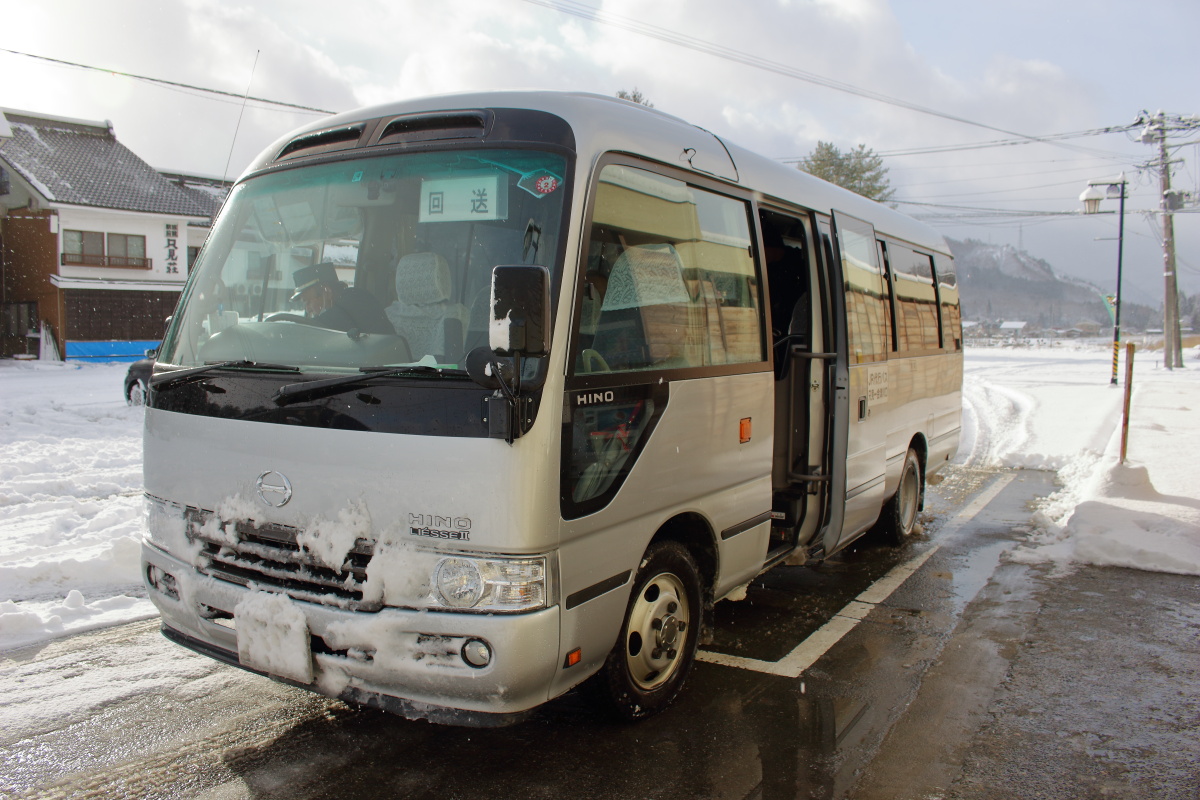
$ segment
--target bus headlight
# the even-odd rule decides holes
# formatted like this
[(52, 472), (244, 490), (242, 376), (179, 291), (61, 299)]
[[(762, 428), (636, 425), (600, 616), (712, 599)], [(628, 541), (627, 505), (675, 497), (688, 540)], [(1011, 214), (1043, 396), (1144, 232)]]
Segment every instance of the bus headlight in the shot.
[(436, 569), (435, 582), (439, 598), (445, 605), (456, 608), (472, 608), (483, 598), (485, 586), (480, 569), (473, 560), (461, 558), (447, 558), (440, 561)]
[(431, 599), (436, 607), (483, 612), (508, 612), (529, 611), (545, 607), (547, 603), (547, 574), (545, 558), (507, 558), (455, 556), (443, 558), (437, 562), (433, 574)]

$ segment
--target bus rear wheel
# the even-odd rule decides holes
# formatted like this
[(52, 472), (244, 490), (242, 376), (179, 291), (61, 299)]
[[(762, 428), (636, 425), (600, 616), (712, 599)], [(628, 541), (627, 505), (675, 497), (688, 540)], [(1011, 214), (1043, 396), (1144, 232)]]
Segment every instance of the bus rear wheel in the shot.
[(654, 542), (645, 555), (637, 574), (620, 635), (598, 678), (603, 700), (622, 719), (634, 721), (653, 715), (669, 706), (681, 690), (695, 658), (703, 614), (699, 571), (693, 558), (683, 545), (672, 541)]
[(922, 502), (924, 483), (918, 456), (914, 450), (909, 449), (906, 454), (899, 485), (896, 492), (884, 505), (876, 530), (881, 540), (890, 546), (900, 546), (916, 530), (918, 512)]

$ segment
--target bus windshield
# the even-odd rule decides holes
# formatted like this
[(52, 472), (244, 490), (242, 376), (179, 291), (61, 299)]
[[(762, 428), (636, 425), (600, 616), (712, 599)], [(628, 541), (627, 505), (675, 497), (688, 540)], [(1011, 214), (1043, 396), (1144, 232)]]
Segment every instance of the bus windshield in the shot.
[(470, 350), (488, 343), (490, 273), (497, 264), (537, 264), (554, 270), (564, 209), (566, 162), (562, 156), (537, 151), (492, 149), (386, 155), (299, 167), (251, 178), (233, 190), (195, 267), (158, 357), (162, 363), (185, 367), (226, 362), (265, 363), (334, 374), (413, 364), (459, 368)]

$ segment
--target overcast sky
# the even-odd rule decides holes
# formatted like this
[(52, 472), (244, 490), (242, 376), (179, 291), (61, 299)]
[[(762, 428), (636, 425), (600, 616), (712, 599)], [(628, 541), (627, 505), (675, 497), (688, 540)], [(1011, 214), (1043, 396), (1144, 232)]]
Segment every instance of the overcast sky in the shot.
[[(1194, 49), (1200, 18), (1197, 0), (991, 0), (471, 0), (265, 0), (243, 3), (206, 0), (42, 0), (5, 3), (0, 48), (128, 73), (336, 111), (420, 95), (483, 89), (544, 88), (610, 94), (637, 86), (659, 108), (771, 157), (798, 159), (824, 139), (845, 150), (862, 143), (884, 155), (897, 201), (1020, 211), (1075, 211), (1087, 180), (1127, 173), (1131, 188), (1125, 236), (1126, 298), (1158, 305), (1163, 292), (1161, 225), (1148, 211), (1158, 207), (1158, 176), (1138, 169), (1157, 152), (1127, 133), (921, 155), (886, 155), (909, 149), (1059, 134), (1130, 124), (1142, 109), (1185, 115), (1200, 114)], [(112, 121), (119, 140), (159, 169), (236, 176), (267, 143), (321, 115), (239, 101), (0, 51), (0, 106), (73, 118)], [(1085, 277), (1110, 292), (1116, 280), (1116, 216), (981, 218), (966, 211), (902, 203), (899, 210), (926, 218), (947, 236), (1021, 246), (1060, 273)], [(1180, 281), (1186, 292), (1200, 292), (1200, 213), (1175, 215)], [(1200, 190), (1199, 146), (1189, 145), (1176, 152), (1173, 187)], [(714, 55), (712, 46), (814, 78), (802, 80)], [(820, 84), (837, 82), (887, 102)], [(686, 36), (689, 48), (661, 40)]]

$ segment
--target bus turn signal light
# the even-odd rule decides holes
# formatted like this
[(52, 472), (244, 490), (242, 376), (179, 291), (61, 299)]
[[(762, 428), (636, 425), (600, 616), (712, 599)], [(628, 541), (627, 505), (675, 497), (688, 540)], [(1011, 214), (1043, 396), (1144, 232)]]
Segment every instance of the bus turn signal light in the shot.
[(740, 443), (748, 443), (751, 439), (751, 429), (752, 427), (751, 418), (742, 418), (739, 425)]

